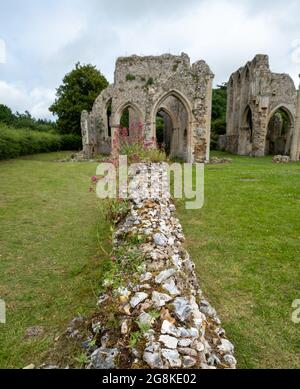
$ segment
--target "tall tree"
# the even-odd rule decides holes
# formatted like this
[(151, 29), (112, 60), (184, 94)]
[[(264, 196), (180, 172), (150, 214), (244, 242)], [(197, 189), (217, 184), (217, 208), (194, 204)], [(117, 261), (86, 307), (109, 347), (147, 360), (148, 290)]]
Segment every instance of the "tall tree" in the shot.
[(57, 89), (56, 100), (49, 109), (52, 113), (57, 115), (58, 119), (57, 122), (58, 130), (62, 133), (68, 133), (81, 134), (80, 125), (80, 118), (82, 110), (86, 110), (90, 111), (96, 98), (100, 93), (104, 89), (108, 86), (108, 82), (106, 79), (96, 67), (89, 64), (87, 65), (82, 65), (78, 62), (74, 69), (64, 77), (62, 85)]
[(8, 107), (2, 104), (0, 104), (0, 122), (4, 123), (8, 125), (12, 124), (15, 118), (15, 117), (11, 109)]
[(211, 149), (215, 149), (217, 146), (219, 135), (226, 134), (226, 118), (227, 96), (227, 84), (223, 83), (222, 85), (217, 85), (217, 88), (213, 89), (212, 102), (212, 116), (211, 131), (212, 129), (211, 136)]

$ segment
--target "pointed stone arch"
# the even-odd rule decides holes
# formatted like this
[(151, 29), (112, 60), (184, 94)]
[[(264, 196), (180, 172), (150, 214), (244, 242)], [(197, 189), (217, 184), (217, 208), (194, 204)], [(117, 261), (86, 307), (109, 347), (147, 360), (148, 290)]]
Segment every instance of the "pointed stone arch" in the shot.
[(184, 108), (186, 115), (186, 120), (181, 121), (174, 112), (170, 109), (166, 110), (173, 122), (173, 138), (171, 141), (171, 155), (176, 156), (182, 158), (187, 161), (191, 161), (193, 159), (192, 150), (192, 131), (193, 125), (192, 112), (192, 108), (190, 103), (187, 97), (177, 90), (172, 89), (159, 96), (154, 104), (151, 113), (151, 136), (156, 140), (156, 118), (157, 112), (161, 109), (166, 109), (166, 108), (164, 103), (171, 97), (177, 100)]
[(291, 150), (292, 140), (294, 133), (295, 118), (289, 108), (284, 104), (278, 104), (270, 113), (268, 117), (268, 121), (265, 144), (265, 155), (271, 154), (272, 155), (278, 154), (283, 155), (289, 155)]

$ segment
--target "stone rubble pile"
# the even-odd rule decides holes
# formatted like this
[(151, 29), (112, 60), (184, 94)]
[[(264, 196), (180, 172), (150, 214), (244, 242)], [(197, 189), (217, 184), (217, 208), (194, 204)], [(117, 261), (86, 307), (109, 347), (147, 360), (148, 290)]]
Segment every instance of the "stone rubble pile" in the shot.
[[(145, 240), (139, 245), (144, 257), (138, 282), (130, 282), (101, 296), (98, 304), (100, 313), (105, 313), (106, 308), (105, 303), (113, 296), (116, 306), (114, 315), (121, 320), (117, 333), (105, 328), (99, 317), (92, 322), (94, 336), (100, 336), (100, 341), (91, 354), (88, 368), (108, 369), (121, 367), (130, 368), (198, 368), (202, 369), (235, 368), (237, 363), (234, 354), (234, 346), (225, 336), (225, 331), (215, 310), (203, 296), (194, 270), (195, 266), (183, 246), (185, 238), (180, 223), (174, 214), (175, 207), (167, 190), (168, 178), (163, 165), (157, 164), (154, 172), (152, 163), (152, 171), (149, 165), (142, 165), (131, 181), (130, 187), (133, 191), (130, 200), (130, 210), (126, 218), (118, 227), (114, 236), (115, 247), (122, 245), (122, 241), (128, 234), (144, 236)], [(130, 345), (136, 323), (144, 330), (134, 346)], [(150, 197), (148, 184), (151, 171), (152, 177), (152, 187)]]
[(274, 156), (272, 160), (273, 160), (274, 163), (286, 163), (290, 162), (290, 158), (289, 156), (281, 155), (278, 155)]
[(231, 163), (233, 162), (231, 158), (223, 158), (215, 157), (211, 157), (209, 161), (209, 164), (222, 164)]

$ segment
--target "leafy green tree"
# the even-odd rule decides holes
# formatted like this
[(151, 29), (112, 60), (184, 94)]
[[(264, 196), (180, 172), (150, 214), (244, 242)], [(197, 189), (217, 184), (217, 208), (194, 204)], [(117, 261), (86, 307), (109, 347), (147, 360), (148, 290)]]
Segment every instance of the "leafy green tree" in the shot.
[(227, 96), (227, 84), (223, 83), (224, 84), (216, 86), (218, 87), (213, 89), (212, 102), (212, 116), (211, 131), (212, 129), (211, 136), (211, 147), (212, 149), (216, 148), (218, 140), (219, 135), (226, 134), (226, 118)]
[(0, 104), (0, 122), (5, 124), (10, 125), (14, 122), (15, 117), (13, 113), (10, 108), (2, 104)]
[(57, 90), (56, 99), (52, 106), (49, 108), (50, 112), (57, 115), (58, 118), (57, 123), (58, 130), (62, 133), (68, 133), (81, 134), (80, 125), (80, 118), (82, 110), (86, 110), (90, 111), (96, 98), (100, 93), (104, 89), (108, 86), (108, 82), (101, 72), (97, 70), (95, 66), (89, 65), (82, 65), (78, 62), (74, 69), (64, 77), (62, 85)]

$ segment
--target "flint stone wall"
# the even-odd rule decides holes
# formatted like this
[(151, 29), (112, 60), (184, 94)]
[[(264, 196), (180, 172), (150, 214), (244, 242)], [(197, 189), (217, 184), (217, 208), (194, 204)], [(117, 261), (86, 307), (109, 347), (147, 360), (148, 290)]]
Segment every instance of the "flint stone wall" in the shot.
[[(142, 165), (137, 174), (132, 180), (132, 188), (140, 188), (139, 195), (135, 194), (130, 201), (130, 210), (127, 216), (117, 229), (114, 236), (114, 248), (121, 248), (127, 236), (141, 236), (146, 239), (138, 246), (144, 256), (138, 276), (134, 281), (136, 274), (132, 274), (128, 283), (101, 295), (98, 305), (99, 315), (95, 317), (92, 326), (95, 335), (99, 341), (98, 346), (91, 356), (89, 368), (191, 368), (200, 369), (235, 368), (234, 346), (226, 337), (219, 318), (215, 310), (204, 297), (195, 274), (195, 266), (183, 244), (185, 238), (180, 224), (174, 213), (175, 209), (167, 190), (167, 175), (164, 165), (157, 165), (151, 180), (155, 183), (151, 198), (146, 195), (150, 174), (150, 166)], [(119, 321), (117, 328), (107, 328), (107, 323), (104, 317), (111, 304), (115, 304), (110, 316)], [(144, 329), (135, 345), (130, 345), (131, 338), (136, 336), (137, 324)], [(165, 193), (163, 199), (160, 193)]]

